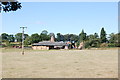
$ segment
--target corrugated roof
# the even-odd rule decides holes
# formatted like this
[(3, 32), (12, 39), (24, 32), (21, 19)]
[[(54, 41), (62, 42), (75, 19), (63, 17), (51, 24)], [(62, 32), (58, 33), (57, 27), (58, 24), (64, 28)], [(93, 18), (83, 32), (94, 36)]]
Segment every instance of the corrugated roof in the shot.
[(48, 41), (45, 41), (41, 42), (32, 44), (32, 46), (65, 46), (68, 45), (64, 42), (52, 42)]

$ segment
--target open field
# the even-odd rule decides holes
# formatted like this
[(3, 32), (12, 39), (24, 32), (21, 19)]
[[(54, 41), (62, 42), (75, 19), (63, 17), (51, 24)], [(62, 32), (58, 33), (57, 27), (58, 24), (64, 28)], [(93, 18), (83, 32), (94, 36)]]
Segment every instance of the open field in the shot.
[(19, 49), (13, 50), (9, 50), (3, 49), (2, 54), (2, 71), (3, 69), (2, 77), (5, 78), (117, 78), (118, 76), (118, 51), (117, 49), (111, 50), (57, 50), (41, 51), (37, 50), (37, 51), (30, 50), (26, 50), (25, 55), (21, 55), (21, 53)]

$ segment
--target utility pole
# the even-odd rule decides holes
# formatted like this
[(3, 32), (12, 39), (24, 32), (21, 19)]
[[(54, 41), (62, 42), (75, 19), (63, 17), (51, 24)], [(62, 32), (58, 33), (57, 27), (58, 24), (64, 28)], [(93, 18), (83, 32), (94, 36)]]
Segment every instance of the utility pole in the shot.
[(24, 29), (28, 27), (19, 27), (22, 28), (22, 55), (24, 55)]

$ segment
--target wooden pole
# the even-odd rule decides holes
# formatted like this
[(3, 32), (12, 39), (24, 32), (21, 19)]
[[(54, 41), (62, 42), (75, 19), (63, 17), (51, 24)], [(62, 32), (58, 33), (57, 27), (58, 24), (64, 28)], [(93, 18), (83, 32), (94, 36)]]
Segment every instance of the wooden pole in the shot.
[(19, 27), (22, 28), (22, 55), (24, 55), (24, 29), (28, 27)]

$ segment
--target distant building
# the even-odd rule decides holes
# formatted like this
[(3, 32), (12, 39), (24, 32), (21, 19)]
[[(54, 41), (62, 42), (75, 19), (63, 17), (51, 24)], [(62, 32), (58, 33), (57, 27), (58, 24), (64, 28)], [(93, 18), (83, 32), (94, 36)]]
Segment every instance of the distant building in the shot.
[(56, 49), (68, 49), (68, 44), (64, 42), (56, 42), (54, 41), (54, 37), (52, 36), (50, 41), (44, 41), (37, 43), (32, 44), (33, 51), (34, 50), (43, 50)]

